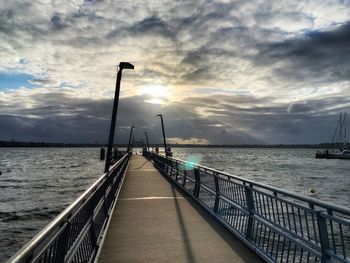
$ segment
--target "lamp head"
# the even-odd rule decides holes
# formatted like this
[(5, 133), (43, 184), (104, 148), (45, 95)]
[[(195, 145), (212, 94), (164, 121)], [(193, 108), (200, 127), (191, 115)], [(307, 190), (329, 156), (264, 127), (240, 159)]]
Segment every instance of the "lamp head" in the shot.
[(162, 117), (162, 114), (158, 114), (158, 115), (155, 116), (157, 117)]
[(120, 62), (119, 67), (121, 70), (124, 69), (134, 69), (134, 65), (130, 64), (132, 63), (126, 62)]

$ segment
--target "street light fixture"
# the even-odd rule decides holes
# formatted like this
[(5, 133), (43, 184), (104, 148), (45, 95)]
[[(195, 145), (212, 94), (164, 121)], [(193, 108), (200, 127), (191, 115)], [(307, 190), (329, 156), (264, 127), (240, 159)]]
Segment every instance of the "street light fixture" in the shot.
[(119, 67), (121, 69), (134, 69), (134, 65), (130, 64), (132, 63), (124, 62), (120, 62)]
[(136, 126), (131, 126), (130, 135), (129, 136), (129, 140), (128, 144), (127, 153), (129, 153), (130, 149), (131, 140), (132, 136), (133, 130), (135, 127)]
[(144, 133), (146, 137), (147, 147), (148, 152), (149, 150), (149, 144), (147, 132), (145, 131)]
[(116, 119), (118, 107), (120, 88), (120, 86), (122, 74), (122, 70), (125, 69), (134, 69), (134, 65), (131, 64), (127, 62), (120, 62), (118, 67), (118, 71), (117, 75), (115, 92), (114, 99), (112, 115), (109, 136), (107, 152), (105, 167), (104, 173), (109, 171), (113, 142), (115, 130)]
[(165, 133), (164, 129), (163, 116), (162, 114), (158, 114), (157, 116), (156, 114), (156, 117), (160, 117), (161, 121), (162, 128), (163, 138), (164, 144), (165, 154), (166, 158), (168, 156), (167, 149), (166, 140)]

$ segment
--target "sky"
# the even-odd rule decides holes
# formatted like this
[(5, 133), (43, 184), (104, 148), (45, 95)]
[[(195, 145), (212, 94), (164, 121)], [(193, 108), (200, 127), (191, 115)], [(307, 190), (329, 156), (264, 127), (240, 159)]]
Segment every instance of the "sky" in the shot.
[(115, 140), (119, 143), (127, 142), (130, 126), (136, 125), (135, 139), (140, 140), (146, 130), (151, 142), (162, 143), (160, 120), (154, 115), (163, 114), (167, 138), (170, 143), (223, 144), (294, 144), (327, 142), (331, 140), (340, 112), (350, 111), (350, 0), (326, 0), (274, 1), (270, 0), (202, 1), (114, 1), (2, 0), (0, 7), (0, 140), (88, 143), (107, 141), (118, 65), (122, 60), (134, 64), (136, 70), (123, 70)]

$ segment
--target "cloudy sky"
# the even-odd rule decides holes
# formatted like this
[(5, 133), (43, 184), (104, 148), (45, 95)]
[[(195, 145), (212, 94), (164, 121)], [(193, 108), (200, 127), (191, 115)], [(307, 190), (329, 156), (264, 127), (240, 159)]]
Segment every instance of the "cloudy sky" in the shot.
[(0, 6), (0, 140), (63, 142), (106, 142), (107, 138), (117, 69), (116, 65), (122, 60), (135, 64), (135, 70), (124, 70), (115, 139), (119, 142), (126, 142), (130, 125), (136, 125), (136, 137), (140, 138), (146, 130), (152, 142), (161, 142), (160, 123), (155, 115), (163, 112), (167, 135), (172, 143), (188, 143), (236, 144), (247, 143), (317, 143), (330, 141), (340, 112), (350, 110), (350, 0), (311, 0), (287, 1), (283, 0), (189, 1), (117, 1), (3, 0)]

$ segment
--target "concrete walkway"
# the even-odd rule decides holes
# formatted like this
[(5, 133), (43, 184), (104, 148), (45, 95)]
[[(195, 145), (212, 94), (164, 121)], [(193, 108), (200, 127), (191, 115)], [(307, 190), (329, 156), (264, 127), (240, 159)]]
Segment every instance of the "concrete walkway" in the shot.
[(263, 262), (260, 258), (225, 229), (192, 200), (171, 184), (154, 168), (152, 163), (141, 156), (133, 156), (117, 202), (99, 259), (99, 263), (118, 262), (226, 262)]

